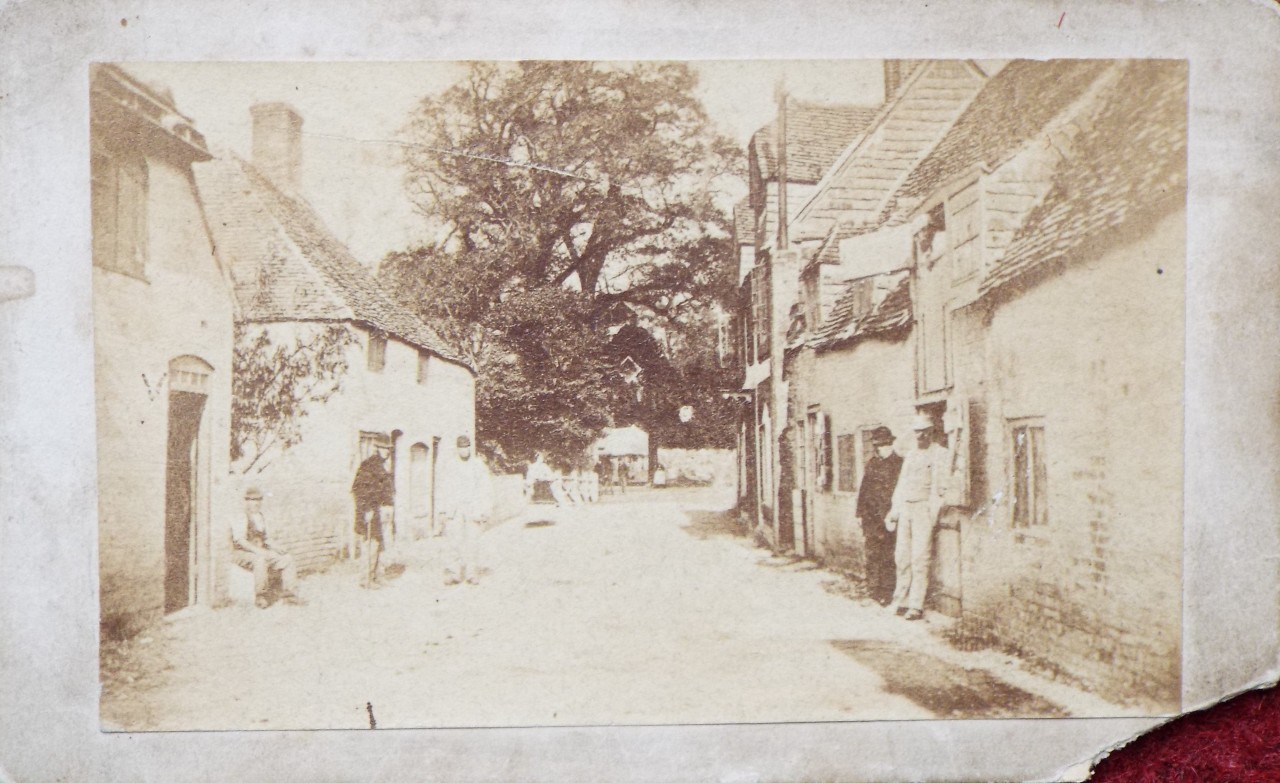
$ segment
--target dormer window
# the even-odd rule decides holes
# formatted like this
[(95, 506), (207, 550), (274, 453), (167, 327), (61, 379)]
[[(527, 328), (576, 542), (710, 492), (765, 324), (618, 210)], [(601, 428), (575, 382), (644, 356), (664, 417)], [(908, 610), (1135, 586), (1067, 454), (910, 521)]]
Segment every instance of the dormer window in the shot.
[(375, 330), (370, 332), (368, 345), (367, 366), (371, 372), (381, 372), (385, 367), (387, 343), (387, 335), (380, 331)]

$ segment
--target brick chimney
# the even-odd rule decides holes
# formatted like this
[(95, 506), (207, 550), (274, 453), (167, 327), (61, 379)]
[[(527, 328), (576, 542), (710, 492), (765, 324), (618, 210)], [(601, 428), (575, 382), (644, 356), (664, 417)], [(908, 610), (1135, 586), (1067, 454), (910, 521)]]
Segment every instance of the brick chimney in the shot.
[(293, 107), (285, 103), (274, 102), (253, 105), (250, 110), (253, 122), (252, 147), (252, 161), (255, 167), (279, 187), (287, 191), (296, 192), (300, 189), (301, 169), (301, 139), (302, 117)]

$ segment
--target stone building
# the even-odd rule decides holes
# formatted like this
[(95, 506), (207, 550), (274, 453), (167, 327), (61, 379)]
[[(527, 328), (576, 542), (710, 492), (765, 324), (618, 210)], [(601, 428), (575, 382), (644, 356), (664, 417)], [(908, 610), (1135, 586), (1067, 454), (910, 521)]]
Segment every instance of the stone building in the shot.
[(777, 435), (785, 425), (785, 414), (780, 414), (775, 398), (785, 404), (780, 367), (776, 377), (771, 369), (780, 363), (787, 313), (794, 300), (798, 279), (794, 254), (779, 242), (779, 214), (784, 200), (787, 224), (844, 148), (862, 133), (878, 113), (875, 107), (811, 105), (788, 100), (785, 116), (785, 146), (779, 149), (777, 123), (772, 123), (755, 133), (748, 147), (749, 193), (745, 208), (740, 205), (735, 217), (735, 243), (739, 250), (741, 268), (737, 322), (741, 331), (737, 357), (744, 369), (742, 390), (749, 401), (743, 406), (739, 436), (742, 473), (749, 472), (739, 484), (751, 491), (745, 505), (750, 524), (776, 548), (792, 548), (792, 527), (778, 512), (782, 475)]
[(946, 133), (895, 188), (875, 220), (859, 224), (836, 219), (806, 268), (825, 263), (850, 280), (832, 294), (829, 286), (802, 284), (788, 339), (787, 386), (793, 433), (796, 519), (809, 526), (813, 553), (860, 570), (861, 537), (851, 511), (867, 428), (886, 423), (901, 437), (912, 412), (929, 412), (943, 425), (954, 461), (948, 504), (936, 535), (930, 608), (958, 617), (957, 639), (1012, 649), (1112, 698), (1168, 708), (1178, 704), (1180, 648), (1182, 359), (1185, 249), (1186, 66), (1176, 61), (1016, 61), (996, 69)]
[(192, 178), (192, 164), (210, 157), (203, 137), (178, 109), (167, 90), (143, 82), (118, 66), (103, 65), (92, 67), (90, 88), (93, 257), (93, 313), (98, 453), (100, 617), (106, 634), (127, 634), (161, 614), (214, 601), (218, 579), (216, 564), (225, 523), (235, 492), (227, 480), (234, 305), (229, 274), (215, 255)]
[[(196, 177), (220, 256), (231, 271), (240, 308), (241, 345), (264, 334), (276, 346), (310, 345), (325, 330), (338, 325), (354, 340), (345, 349), (346, 368), (336, 394), (312, 405), (300, 423), (298, 442), (286, 449), (274, 448), (261, 457), (251, 448), (232, 467), (236, 484), (258, 484), (266, 494), (265, 511), (282, 530), (281, 542), (306, 569), (322, 565), (339, 552), (350, 552), (354, 510), (350, 489), (357, 466), (381, 444), (391, 446), (397, 537), (424, 533), (435, 510), (436, 489), (454, 466), (455, 441), (462, 434), (474, 439), (475, 371), (452, 354), (433, 330), (393, 300), (370, 273), (324, 225), (301, 194), (302, 119), (290, 106), (278, 103), (253, 106), (253, 162), (229, 156), (197, 166)], [(256, 393), (247, 380), (236, 389), (241, 396)]]
[[(753, 434), (742, 462), (754, 465), (755, 498), (751, 504), (756, 522), (774, 548), (811, 555), (815, 531), (804, 526), (812, 517), (812, 487), (793, 483), (793, 476), (817, 476), (797, 461), (805, 456), (796, 444), (815, 438), (806, 413), (791, 408), (784, 366), (796, 316), (803, 316), (815, 329), (851, 278), (847, 266), (838, 263), (840, 242), (881, 225), (894, 195), (916, 165), (937, 144), (999, 65), (957, 60), (885, 62), (885, 101), (879, 107), (827, 108), (811, 116), (791, 109), (785, 122), (787, 228), (784, 243), (778, 230), (779, 195), (777, 142), (770, 143), (778, 129), (775, 122), (755, 135), (749, 148), (749, 205), (755, 229), (752, 271), (743, 279), (741, 300), (743, 388), (752, 394), (751, 415), (744, 418), (743, 433)], [(840, 112), (848, 112), (842, 124), (831, 121)]]

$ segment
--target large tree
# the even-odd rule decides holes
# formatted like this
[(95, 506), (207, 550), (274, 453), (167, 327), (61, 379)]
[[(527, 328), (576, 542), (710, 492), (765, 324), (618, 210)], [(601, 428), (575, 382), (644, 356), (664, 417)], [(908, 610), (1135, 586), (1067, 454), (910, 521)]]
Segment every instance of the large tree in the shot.
[(715, 132), (694, 93), (696, 75), (683, 64), (605, 64), (582, 62), (475, 63), (465, 79), (439, 96), (424, 99), (406, 128), (407, 188), (417, 207), (432, 221), (437, 241), (388, 256), (382, 267), (383, 278), (476, 364), (481, 374), (478, 411), (482, 437), (515, 459), (541, 446), (570, 456), (613, 418), (614, 376), (609, 361), (607, 330), (624, 310), (672, 337), (670, 346), (696, 354), (711, 336), (698, 327), (726, 288), (726, 270), (733, 264), (724, 198), (740, 171), (738, 146)]

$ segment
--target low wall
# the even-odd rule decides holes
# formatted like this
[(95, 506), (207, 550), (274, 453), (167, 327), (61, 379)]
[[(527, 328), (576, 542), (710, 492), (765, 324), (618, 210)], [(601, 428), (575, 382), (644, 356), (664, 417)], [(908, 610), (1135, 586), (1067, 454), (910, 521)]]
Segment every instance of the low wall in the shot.
[(735, 452), (729, 449), (670, 449), (658, 448), (658, 460), (667, 471), (667, 483), (671, 485), (687, 484), (698, 485), (733, 486), (736, 479), (737, 466)]
[(493, 516), (491, 520), (495, 523), (501, 523), (519, 515), (525, 510), (526, 503), (523, 491), (523, 478), (520, 474), (492, 475)]

